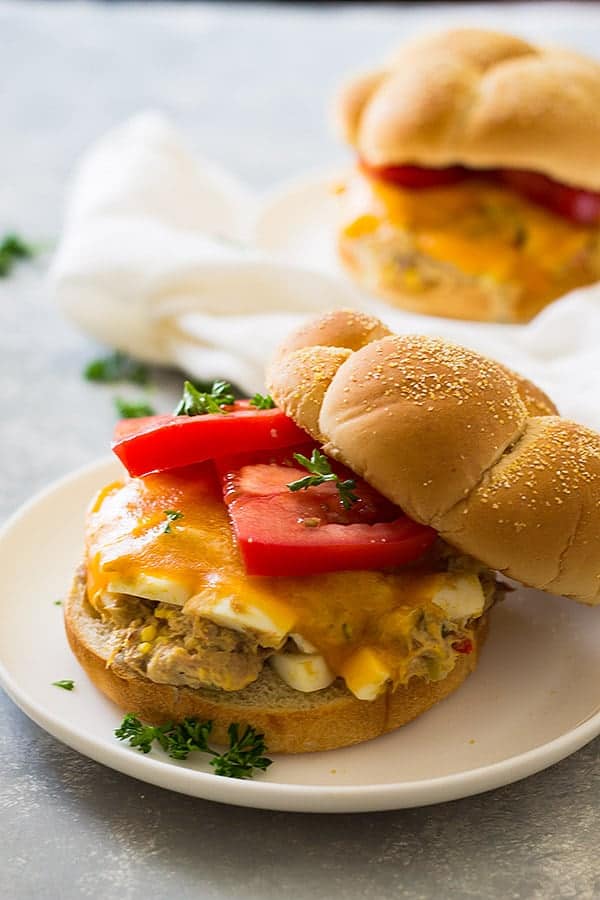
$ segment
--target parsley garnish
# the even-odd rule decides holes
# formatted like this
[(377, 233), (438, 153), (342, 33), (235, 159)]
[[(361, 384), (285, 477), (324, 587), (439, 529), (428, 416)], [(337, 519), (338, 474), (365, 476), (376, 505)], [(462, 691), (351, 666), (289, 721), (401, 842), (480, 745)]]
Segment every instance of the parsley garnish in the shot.
[(239, 725), (234, 723), (229, 726), (228, 733), (230, 745), (229, 750), (222, 754), (215, 754), (210, 763), (213, 767), (216, 775), (238, 778), (252, 777), (254, 769), (266, 770), (273, 762), (263, 755), (267, 750), (263, 734), (257, 734), (254, 728), (248, 725), (240, 736)]
[(272, 761), (263, 755), (266, 751), (263, 734), (256, 734), (255, 729), (248, 725), (240, 735), (240, 725), (232, 724), (228, 727), (229, 749), (221, 754), (210, 747), (208, 741), (212, 728), (212, 721), (201, 722), (193, 718), (186, 718), (179, 724), (169, 723), (159, 726), (151, 726), (143, 723), (134, 714), (129, 713), (124, 718), (121, 724), (114, 732), (118, 740), (128, 740), (130, 745), (145, 753), (149, 753), (155, 740), (172, 759), (185, 760), (191, 751), (199, 751), (212, 755), (210, 763), (217, 775), (238, 778), (252, 777), (254, 769), (266, 770)]
[(163, 533), (168, 534), (172, 533), (171, 527), (171, 523), (184, 517), (184, 515), (181, 511), (177, 510), (165, 510), (164, 514), (168, 520), (164, 528)]
[(118, 350), (107, 356), (93, 360), (86, 366), (83, 372), (84, 377), (90, 381), (106, 383), (129, 382), (142, 386), (148, 384), (149, 378), (148, 368), (121, 351)]
[(53, 682), (52, 685), (63, 689), (68, 691), (72, 691), (74, 689), (75, 685), (74, 681), (69, 679), (66, 679)]
[(35, 250), (33, 246), (24, 241), (21, 237), (14, 233), (7, 233), (0, 243), (0, 277), (8, 277), (17, 261), (30, 258), (34, 256)]
[(121, 418), (140, 418), (155, 415), (155, 410), (151, 405), (143, 401), (133, 402), (128, 401), (120, 397), (116, 397), (114, 400), (115, 407)]
[(256, 393), (250, 401), (250, 405), (258, 409), (263, 410), (275, 408), (275, 403), (270, 395), (261, 395), (260, 393)]
[(341, 505), (347, 510), (360, 498), (353, 493), (356, 486), (355, 481), (350, 479), (342, 480), (336, 474), (332, 472), (330, 464), (326, 456), (314, 449), (310, 459), (299, 453), (294, 453), (294, 459), (311, 473), (311, 474), (286, 485), (292, 491), (306, 490), (311, 487), (330, 482), (334, 483), (339, 493)]
[(57, 606), (61, 606), (63, 601), (60, 599), (58, 599), (53, 601), (53, 605)]
[(214, 382), (210, 391), (203, 392), (199, 390), (189, 381), (185, 381), (182, 398), (174, 411), (174, 415), (196, 416), (211, 413), (225, 413), (226, 411), (223, 407), (233, 405), (235, 398), (230, 384), (220, 380)]

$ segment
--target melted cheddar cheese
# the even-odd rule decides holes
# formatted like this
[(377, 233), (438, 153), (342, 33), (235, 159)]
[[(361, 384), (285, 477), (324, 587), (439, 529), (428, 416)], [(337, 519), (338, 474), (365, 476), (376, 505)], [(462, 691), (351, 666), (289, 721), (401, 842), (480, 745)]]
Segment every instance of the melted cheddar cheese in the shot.
[[(600, 278), (600, 252), (598, 248), (598, 229), (577, 225), (530, 202), (511, 190), (484, 180), (469, 180), (458, 184), (424, 190), (409, 190), (357, 173), (350, 182), (344, 198), (345, 214), (342, 235), (344, 241), (371, 248), (378, 255), (380, 268), (389, 268), (387, 249), (396, 234), (397, 287), (418, 292), (426, 287), (425, 279), (416, 276), (415, 257), (421, 256), (442, 265), (451, 264), (467, 277), (490, 279), (497, 284), (520, 289), (526, 303), (534, 312), (552, 299), (576, 287), (590, 283)], [(393, 273), (385, 271), (379, 277), (392, 288)]]
[[(199, 470), (158, 474), (107, 486), (98, 494), (89, 511), (86, 530), (88, 602), (102, 615), (113, 597), (123, 594), (147, 598), (142, 618), (137, 617), (127, 632), (136, 636), (138, 655), (146, 656), (158, 645), (167, 643), (169, 618), (191, 622), (208, 620), (214, 625), (254, 637), (260, 647), (279, 652), (291, 637), (317, 653), (335, 676), (343, 676), (356, 694), (370, 700), (375, 672), (378, 692), (386, 683), (403, 684), (413, 673), (442, 678), (456, 663), (451, 641), (468, 633), (467, 616), (452, 608), (452, 601), (444, 601), (445, 609), (433, 602), (435, 597), (450, 596), (445, 561), (440, 559), (395, 573), (360, 571), (289, 577), (247, 577), (233, 538), (225, 506), (215, 487)], [(483, 610), (483, 592), (476, 575), (465, 575), (465, 585), (474, 593), (477, 616)], [(183, 638), (180, 656), (194, 645), (193, 627)], [(181, 514), (177, 519), (168, 518), (166, 512), (175, 510)], [(228, 682), (222, 678), (219, 684), (227, 688)], [(422, 662), (415, 668), (416, 655)]]

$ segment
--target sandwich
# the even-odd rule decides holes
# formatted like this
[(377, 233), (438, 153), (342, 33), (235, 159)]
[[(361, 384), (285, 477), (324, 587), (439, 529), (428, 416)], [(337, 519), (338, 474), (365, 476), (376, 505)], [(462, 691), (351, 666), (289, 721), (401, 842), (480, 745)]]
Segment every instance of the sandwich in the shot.
[(600, 281), (600, 64), (566, 49), (539, 47), (509, 35), (476, 29), (460, 29), (423, 37), (405, 45), (380, 69), (351, 78), (338, 92), (335, 113), (342, 135), (356, 153), (356, 168), (339, 184), (339, 254), (344, 265), (363, 286), (397, 306), (422, 313), (464, 319), (516, 323), (530, 320), (551, 301), (576, 288)]
[(119, 707), (154, 725), (191, 717), (212, 720), (215, 740), (223, 740), (232, 721), (260, 729), (270, 750), (292, 753), (337, 748), (373, 738), (407, 723), (456, 690), (476, 666), (494, 606), (506, 589), (504, 576), (590, 604), (600, 602), (600, 435), (559, 417), (550, 399), (529, 381), (472, 351), (434, 338), (392, 335), (377, 319), (355, 312), (337, 310), (299, 328), (281, 347), (268, 372), (269, 395), (237, 401), (222, 382), (203, 394), (188, 383), (176, 414), (119, 423), (113, 447), (128, 474), (99, 491), (88, 509), (84, 560), (65, 606), (66, 629), (71, 648), (93, 682)]

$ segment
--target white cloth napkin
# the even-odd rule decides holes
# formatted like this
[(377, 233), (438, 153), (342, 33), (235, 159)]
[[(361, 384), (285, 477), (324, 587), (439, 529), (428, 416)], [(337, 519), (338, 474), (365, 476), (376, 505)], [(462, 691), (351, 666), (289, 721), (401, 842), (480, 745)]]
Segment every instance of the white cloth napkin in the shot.
[(99, 340), (151, 362), (176, 365), (198, 378), (224, 377), (250, 392), (263, 388), (265, 363), (285, 334), (308, 315), (340, 306), (356, 306), (375, 313), (396, 331), (435, 334), (468, 345), (508, 364), (534, 380), (553, 397), (564, 414), (600, 430), (600, 286), (577, 291), (551, 305), (528, 326), (502, 326), (429, 318), (398, 311), (359, 292), (346, 278), (320, 270), (311, 258), (302, 266), (269, 256), (251, 248), (252, 229), (260, 208), (260, 199), (215, 165), (192, 154), (176, 130), (159, 115), (146, 112), (106, 135), (85, 155), (71, 190), (63, 235), (51, 271), (52, 290), (57, 303), (66, 314)]

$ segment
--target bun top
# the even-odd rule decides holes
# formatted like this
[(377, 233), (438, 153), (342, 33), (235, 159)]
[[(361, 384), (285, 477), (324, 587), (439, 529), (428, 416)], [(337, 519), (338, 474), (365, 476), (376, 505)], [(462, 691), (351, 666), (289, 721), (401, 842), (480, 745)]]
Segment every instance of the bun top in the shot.
[(438, 167), (460, 164), (475, 168), (509, 168), (535, 171), (572, 186), (600, 192), (600, 64), (588, 58), (559, 48), (541, 48), (509, 35), (476, 29), (459, 29), (423, 37), (407, 44), (380, 70), (355, 77), (344, 86), (337, 97), (337, 117), (343, 134), (367, 163), (376, 166), (411, 164)]
[(302, 328), (288, 340), (273, 363), (269, 375), (269, 389), (276, 402), (323, 445), (327, 454), (339, 459), (417, 521), (433, 526), (449, 543), (494, 568), (529, 585), (591, 603), (600, 602), (600, 434), (560, 418), (553, 404), (539, 388), (497, 363), (457, 345), (424, 336), (393, 336), (376, 319), (352, 312), (337, 310)]

